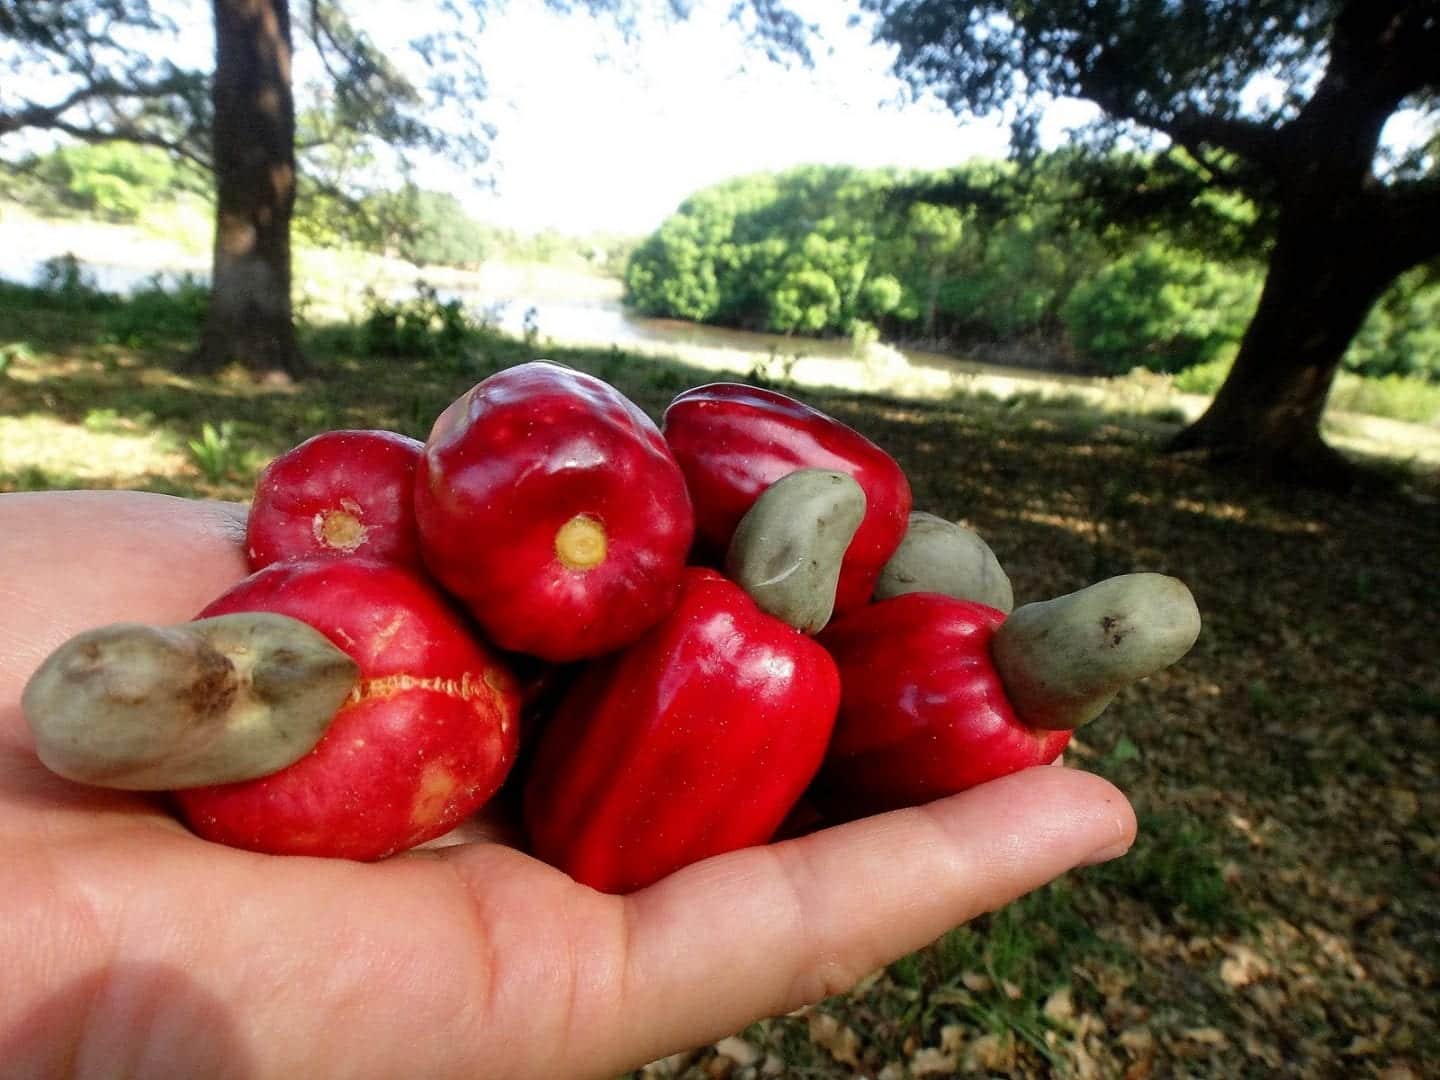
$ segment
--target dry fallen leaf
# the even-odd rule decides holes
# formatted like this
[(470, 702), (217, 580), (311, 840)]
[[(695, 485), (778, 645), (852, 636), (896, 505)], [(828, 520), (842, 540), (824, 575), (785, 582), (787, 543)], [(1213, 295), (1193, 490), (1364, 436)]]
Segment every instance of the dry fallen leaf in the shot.
[(823, 1048), (838, 1062), (858, 1067), (860, 1063), (859, 1056), (860, 1039), (854, 1030), (844, 1025), (835, 1016), (817, 1010), (808, 1016), (808, 1032), (812, 1041)]
[(1007, 1067), (1013, 1062), (1014, 1048), (1010, 1041), (995, 1033), (989, 1033), (969, 1043), (965, 1057), (966, 1066), (992, 1070), (999, 1070)]
[(1075, 1012), (1073, 993), (1073, 988), (1067, 985), (1059, 988), (1051, 993), (1047, 998), (1043, 1008), (1044, 1015), (1050, 1020), (1059, 1024), (1064, 1024), (1073, 1019)]
[(918, 1077), (953, 1074), (958, 1064), (956, 1055), (947, 1053), (938, 1048), (928, 1047), (920, 1050), (910, 1058), (909, 1067), (911, 1076)]
[(736, 1035), (721, 1040), (714, 1045), (717, 1053), (730, 1059), (739, 1067), (749, 1067), (761, 1059), (761, 1051), (752, 1044)]
[(1224, 947), (1229, 955), (1220, 965), (1220, 977), (1227, 985), (1237, 988), (1246, 986), (1257, 979), (1270, 974), (1270, 968), (1266, 960), (1246, 944), (1235, 944)]
[(1181, 1037), (1189, 1041), (1211, 1046), (1222, 1048), (1229, 1046), (1229, 1040), (1223, 1031), (1214, 1027), (1196, 1027), (1183, 1029), (1180, 1033)]

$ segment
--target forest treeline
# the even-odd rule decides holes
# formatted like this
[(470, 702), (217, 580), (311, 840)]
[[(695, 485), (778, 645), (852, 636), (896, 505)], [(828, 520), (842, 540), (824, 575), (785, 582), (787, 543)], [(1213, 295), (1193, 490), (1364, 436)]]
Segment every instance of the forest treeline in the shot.
[[(872, 336), (944, 349), (961, 349), (989, 343), (1022, 343), (1043, 362), (1117, 373), (1141, 366), (1166, 373), (1230, 359), (1254, 311), (1263, 278), (1265, 251), (1254, 207), (1238, 196), (1206, 192), (1177, 216), (1117, 221), (1094, 196), (1093, 176), (1077, 177), (1064, 153), (1021, 166), (984, 160), (933, 173), (813, 166), (730, 179), (693, 194), (633, 253), (625, 272), (626, 300), (640, 314), (791, 334)], [(1432, 265), (1405, 273), (1376, 306), (1345, 357), (1345, 367), (1365, 375), (1408, 374), (1440, 382), (1440, 268)]]
[[(1095, 181), (1062, 152), (1024, 165), (982, 160), (935, 172), (817, 166), (733, 178), (691, 195), (649, 238), (519, 233), (475, 220), (455, 196), (410, 185), (344, 198), (320, 185), (302, 184), (293, 221), (296, 239), (315, 246), (342, 245), (427, 266), (473, 268), (488, 260), (583, 263), (601, 272), (624, 275), (626, 302), (639, 314), (790, 334), (884, 339), (951, 350), (1013, 344), (1008, 359), (1112, 373), (1143, 367), (1166, 373), (1228, 363), (1255, 309), (1267, 257), (1256, 208), (1238, 196), (1203, 191), (1178, 215), (1117, 217), (1113, 197), (1097, 197)], [(203, 170), (154, 148), (118, 143), (67, 145), (9, 170), (6, 193), (41, 213), (85, 215), (120, 223), (162, 219), (186, 202), (210, 205), (210, 179)], [(1410, 375), (1440, 384), (1440, 267), (1431, 263), (1402, 275), (1371, 312), (1344, 359), (1346, 368), (1363, 376)], [(1115, 175), (1137, 175), (1131, 160)]]
[[(518, 262), (581, 261), (604, 273), (619, 274), (636, 240), (615, 233), (576, 237), (549, 230), (528, 234), (475, 220), (454, 195), (409, 184), (371, 190), (359, 195), (341, 193), (338, 186), (301, 178), (292, 226), (296, 241), (316, 247), (344, 246), (380, 255), (393, 255), (420, 266), (474, 268), (491, 259)], [(54, 216), (81, 215), (121, 225), (177, 217), (174, 209), (187, 203), (203, 204), (206, 217), (213, 217), (213, 182), (207, 171), (156, 148), (121, 142), (72, 144), (0, 169), (9, 196), (35, 212)]]

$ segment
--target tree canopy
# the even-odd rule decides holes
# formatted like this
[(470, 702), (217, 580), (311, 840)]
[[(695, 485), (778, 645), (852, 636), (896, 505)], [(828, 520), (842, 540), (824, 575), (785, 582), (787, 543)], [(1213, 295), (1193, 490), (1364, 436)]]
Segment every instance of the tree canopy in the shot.
[[(87, 142), (126, 141), (161, 147), (210, 168), (214, 160), (210, 54), (202, 51), (186, 64), (176, 59), (173, 41), (195, 18), (195, 6), (170, 0), (0, 0), (0, 52), (8, 75), (0, 102), (0, 138), (20, 129), (45, 130)], [(484, 161), (491, 129), (444, 107), (448, 102), (483, 98), (486, 87), (475, 47), (487, 7), (481, 1), (441, 0), (434, 8), (445, 17), (403, 41), (379, 43), (339, 0), (304, 0), (293, 5), (293, 39), (310, 52), (316, 85), (304, 89), (325, 108), (312, 114), (297, 149), (303, 156), (339, 142), (394, 152), (393, 163), (403, 166), (403, 151), (442, 153), (461, 163)], [(573, 4), (551, 0), (551, 5), (567, 9)]]
[(1335, 371), (1375, 301), (1401, 273), (1440, 254), (1440, 150), (1434, 135), (1413, 140), (1397, 158), (1382, 151), (1382, 135), (1392, 118), (1404, 110), (1422, 133), (1440, 131), (1440, 0), (989, 0), (862, 0), (879, 38), (897, 46), (896, 69), (917, 90), (932, 91), (959, 113), (1007, 115), (1022, 153), (1035, 145), (1041, 109), (1057, 97), (1083, 98), (1104, 111), (1088, 138), (1103, 145), (1128, 132), (1199, 164), (1205, 182), (1241, 189), (1265, 205), (1271, 229), (1267, 281), (1231, 374), (1208, 411), (1175, 445), (1327, 482), (1346, 471), (1319, 435), (1319, 420)]
[[(734, 178), (695, 192), (633, 252), (625, 275), (627, 301), (641, 313), (786, 334), (867, 336), (873, 326), (890, 339), (971, 354), (993, 352), (1043, 365), (1125, 373), (1138, 366), (1171, 373), (1233, 357), (1259, 296), (1264, 251), (1250, 242), (1254, 205), (1239, 196), (1210, 196), (1158, 221), (1115, 217), (1092, 197), (1100, 173), (1112, 171), (1111, 184), (1157, 172), (1152, 156), (1114, 154), (1098, 162), (1068, 150), (1043, 154), (1022, 166), (981, 160), (932, 173), (816, 165)], [(1421, 269), (1402, 276), (1371, 313), (1344, 356), (1344, 368), (1373, 375), (1408, 374), (1440, 382), (1440, 329), (1431, 325), (1440, 308), (1440, 282)]]

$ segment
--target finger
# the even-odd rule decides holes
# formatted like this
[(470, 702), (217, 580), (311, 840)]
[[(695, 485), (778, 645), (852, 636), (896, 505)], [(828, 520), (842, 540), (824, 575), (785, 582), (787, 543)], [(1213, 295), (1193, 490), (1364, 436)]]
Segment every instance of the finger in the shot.
[[(847, 989), (868, 973), (922, 946), (980, 913), (997, 908), (1079, 865), (1120, 854), (1134, 841), (1135, 819), (1125, 796), (1100, 777), (1074, 770), (1039, 767), (924, 807), (873, 817), (779, 844), (737, 852), (695, 865), (630, 898), (629, 950), (612, 1016), (598, 1017), (589, 1029), (635, 1040), (609, 1046), (608, 1065), (623, 1067), (711, 1041), (765, 1016), (778, 1015)], [(643, 1032), (623, 1018), (647, 1017)]]

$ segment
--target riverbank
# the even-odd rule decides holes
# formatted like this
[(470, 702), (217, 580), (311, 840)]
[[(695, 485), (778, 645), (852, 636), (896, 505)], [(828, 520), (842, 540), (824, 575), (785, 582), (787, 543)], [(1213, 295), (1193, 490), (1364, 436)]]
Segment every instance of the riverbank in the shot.
[[(416, 266), (405, 261), (347, 249), (320, 249), (297, 245), (295, 252), (296, 309), (312, 322), (347, 321), (364, 312), (375, 296), (394, 298), (410, 295), (421, 281), (505, 332), (535, 343), (536, 348), (570, 347), (619, 348), (639, 356), (674, 359), (717, 378), (756, 376), (801, 390), (839, 390), (921, 401), (943, 401), (977, 396), (1040, 399), (1061, 406), (1070, 401), (1092, 409), (1150, 415), (1172, 422), (1194, 420), (1208, 404), (1208, 395), (1182, 392), (1171, 378), (1138, 371), (1122, 377), (1090, 377), (989, 364), (918, 350), (902, 350), (880, 342), (864, 345), (733, 330), (631, 315), (621, 306), (622, 283), (577, 263), (555, 264), (488, 262), (473, 270)], [(12, 206), (0, 205), (0, 249), (9, 253), (0, 275), (27, 282), (45, 261), (70, 253), (106, 291), (127, 292), (156, 274), (207, 274), (209, 225), (203, 220), (130, 226), (36, 218)], [(1440, 467), (1440, 413), (1421, 424), (1331, 407), (1324, 424), (1325, 436), (1346, 452), (1428, 468)], [(1343, 376), (1336, 400), (1346, 397), (1346, 384), (1362, 381)]]

